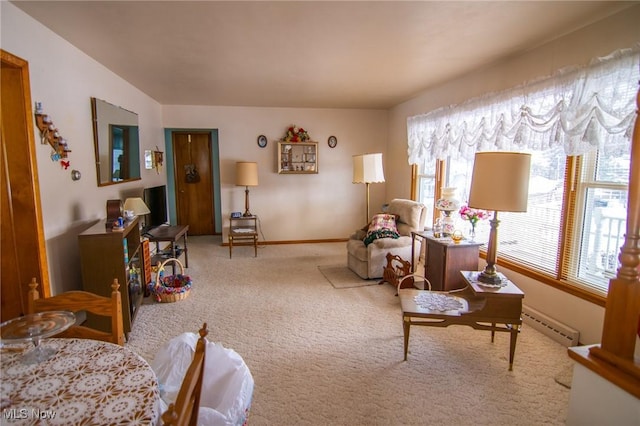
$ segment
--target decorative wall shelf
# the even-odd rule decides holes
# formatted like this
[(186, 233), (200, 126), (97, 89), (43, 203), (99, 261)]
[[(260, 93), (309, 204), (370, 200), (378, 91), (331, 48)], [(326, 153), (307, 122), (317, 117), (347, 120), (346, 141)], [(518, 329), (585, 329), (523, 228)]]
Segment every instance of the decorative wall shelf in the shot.
[[(35, 113), (36, 125), (40, 131), (41, 141), (42, 144), (49, 144), (53, 150), (51, 157), (53, 161), (66, 160), (70, 151), (66, 139), (63, 138), (49, 116), (43, 112), (42, 105), (39, 101), (36, 104)], [(69, 167), (69, 161), (61, 161), (61, 163), (65, 169)]]
[(318, 142), (278, 142), (277, 146), (278, 152), (277, 151), (278, 174), (318, 174)]

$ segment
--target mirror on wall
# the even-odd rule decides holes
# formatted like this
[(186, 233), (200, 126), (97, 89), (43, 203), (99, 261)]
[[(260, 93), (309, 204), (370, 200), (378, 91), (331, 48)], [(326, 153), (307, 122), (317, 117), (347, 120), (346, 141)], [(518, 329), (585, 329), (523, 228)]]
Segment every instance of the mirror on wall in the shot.
[(98, 186), (103, 186), (136, 180), (140, 180), (140, 149), (138, 125), (138, 118), (137, 114), (99, 99), (91, 97), (91, 99)]

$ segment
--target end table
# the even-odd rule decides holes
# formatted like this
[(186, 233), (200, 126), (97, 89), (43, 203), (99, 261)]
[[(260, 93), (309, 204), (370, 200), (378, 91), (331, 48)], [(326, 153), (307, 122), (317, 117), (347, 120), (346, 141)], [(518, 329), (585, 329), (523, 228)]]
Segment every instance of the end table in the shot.
[(229, 245), (230, 258), (232, 258), (233, 241), (252, 241), (254, 248), (254, 257), (257, 257), (257, 244), (258, 238), (257, 219), (258, 219), (256, 215), (249, 216), (229, 217), (230, 225), (228, 237)]

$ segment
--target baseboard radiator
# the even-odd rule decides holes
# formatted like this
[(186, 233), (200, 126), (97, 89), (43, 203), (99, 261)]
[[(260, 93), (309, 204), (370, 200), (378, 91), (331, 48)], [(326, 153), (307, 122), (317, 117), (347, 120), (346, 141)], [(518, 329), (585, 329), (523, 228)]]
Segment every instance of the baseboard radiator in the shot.
[(579, 341), (579, 331), (575, 330), (564, 324), (536, 310), (525, 305), (523, 305), (522, 314), (523, 322), (528, 325), (544, 334), (563, 345), (567, 347), (577, 346)]

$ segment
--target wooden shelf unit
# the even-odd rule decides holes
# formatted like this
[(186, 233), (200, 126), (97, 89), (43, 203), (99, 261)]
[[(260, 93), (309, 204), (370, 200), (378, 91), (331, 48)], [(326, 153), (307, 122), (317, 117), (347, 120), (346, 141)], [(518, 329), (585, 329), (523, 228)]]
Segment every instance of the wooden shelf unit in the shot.
[[(145, 276), (143, 257), (138, 218), (125, 222), (124, 230), (116, 230), (106, 229), (104, 219), (82, 232), (78, 237), (81, 263), (83, 290), (104, 296), (110, 296), (112, 283), (115, 277), (120, 284), (124, 330), (126, 335), (131, 331), (133, 321), (143, 298), (144, 290), (144, 284), (149, 278)], [(110, 326), (110, 320), (87, 314), (87, 325), (100, 329), (109, 330)]]
[(278, 142), (278, 174), (318, 174), (318, 142)]

